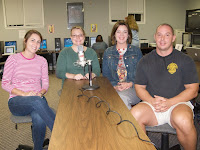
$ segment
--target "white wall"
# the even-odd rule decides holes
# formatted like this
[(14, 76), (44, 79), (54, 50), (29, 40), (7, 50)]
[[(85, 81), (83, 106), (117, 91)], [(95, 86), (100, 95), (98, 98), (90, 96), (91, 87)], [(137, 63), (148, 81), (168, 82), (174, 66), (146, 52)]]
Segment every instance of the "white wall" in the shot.
[[(156, 28), (158, 25), (165, 22), (170, 24), (176, 29), (184, 29), (185, 25), (185, 10), (190, 8), (200, 8), (200, 4), (199, 0), (192, 0), (194, 1), (186, 0), (146, 0), (146, 24), (139, 24), (139, 35), (140, 39), (147, 39), (151, 42), (154, 42), (153, 36)], [(55, 50), (54, 38), (61, 38), (61, 42), (63, 47), (63, 37), (70, 37), (70, 30), (67, 29), (67, 19), (66, 6), (66, 2), (74, 2), (74, 0), (44, 0), (44, 12), (45, 28), (36, 29), (41, 32), (44, 38), (47, 39), (47, 45), (49, 50)], [(108, 43), (108, 36), (110, 35), (111, 31), (113, 25), (109, 25), (109, 9), (108, 0), (80, 0), (77, 2), (84, 2), (84, 22), (86, 34), (91, 37), (96, 36), (99, 34), (103, 35), (104, 41)], [(18, 51), (22, 51), (22, 46), (23, 40), (19, 38), (19, 33), (17, 29), (5, 29), (4, 26), (2, 2), (0, 2), (0, 41), (15, 40), (17, 41)], [(90, 24), (98, 24), (98, 33), (91, 33), (90, 28)], [(55, 33), (49, 35), (47, 28), (49, 24), (54, 24), (55, 28)], [(24, 29), (27, 31), (30, 29)]]
[(186, 9), (199, 9), (200, 7), (200, 1), (198, 0), (194, 0), (190, 1), (188, 0), (187, 3), (186, 7), (187, 5)]
[(172, 25), (174, 29), (184, 29), (185, 23), (185, 1), (187, 0), (146, 0), (146, 24), (142, 25), (139, 25), (140, 32), (139, 33), (139, 37), (143, 39), (144, 38), (148, 39), (150, 43), (151, 42), (154, 42), (153, 36), (158, 25), (162, 23), (168, 23)]

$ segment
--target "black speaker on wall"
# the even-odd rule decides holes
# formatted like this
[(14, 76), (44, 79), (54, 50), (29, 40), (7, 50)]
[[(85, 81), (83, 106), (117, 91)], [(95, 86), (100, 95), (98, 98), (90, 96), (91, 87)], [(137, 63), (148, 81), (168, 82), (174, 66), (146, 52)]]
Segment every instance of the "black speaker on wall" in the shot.
[(61, 50), (61, 39), (59, 38), (55, 38), (55, 50), (57, 51)]

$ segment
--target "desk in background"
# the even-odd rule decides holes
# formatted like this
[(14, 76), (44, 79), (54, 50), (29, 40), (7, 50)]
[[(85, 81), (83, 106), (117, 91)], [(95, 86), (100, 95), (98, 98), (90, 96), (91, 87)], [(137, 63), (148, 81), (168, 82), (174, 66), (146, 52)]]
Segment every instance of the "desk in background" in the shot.
[(96, 84), (100, 86), (100, 88), (96, 90), (92, 91), (84, 91), (85, 96), (77, 97), (83, 93), (79, 90), (83, 85), (88, 84), (88, 80), (74, 81), (76, 80), (67, 79), (65, 80), (58, 108), (49, 146), (48, 150), (115, 150), (130, 150), (134, 149), (141, 150), (155, 150), (155, 148), (152, 144), (139, 140), (133, 126), (126, 122), (116, 125), (116, 124), (121, 118), (115, 113), (110, 112), (109, 115), (106, 115), (106, 111), (108, 110), (106, 103), (101, 103), (101, 106), (97, 109), (96, 104), (100, 100), (97, 98), (91, 98), (88, 102), (88, 96), (97, 96), (101, 99), (107, 101), (109, 104), (111, 109), (118, 112), (124, 120), (130, 120), (136, 127), (138, 131), (141, 138), (146, 140), (150, 140), (143, 131), (135, 120), (126, 106), (120, 98), (115, 90), (107, 78), (103, 77), (99, 77), (93, 80), (93, 84)]
[(3, 75), (3, 71), (4, 65), (9, 55), (0, 55), (0, 80), (1, 80)]
[[(57, 58), (59, 54), (60, 51), (38, 51), (37, 54), (42, 56), (46, 59), (48, 63), (48, 67), (51, 72), (52, 70), (52, 74), (55, 70), (54, 65), (56, 65)], [(2, 55), (0, 58), (0, 80), (2, 77), (3, 73), (3, 69), (5, 62), (7, 59), (9, 55)]]
[(51, 72), (52, 70), (52, 74), (55, 70), (54, 66), (56, 65), (57, 58), (59, 54), (60, 51), (53, 51), (47, 50), (45, 51), (38, 51), (37, 54), (42, 56), (46, 59), (48, 63), (48, 67)]
[(4, 54), (0, 55), (0, 61), (1, 63), (6, 61), (9, 55), (2, 55)]
[(150, 52), (156, 48), (154, 47), (144, 47), (140, 48), (141, 50), (143, 55), (144, 55)]

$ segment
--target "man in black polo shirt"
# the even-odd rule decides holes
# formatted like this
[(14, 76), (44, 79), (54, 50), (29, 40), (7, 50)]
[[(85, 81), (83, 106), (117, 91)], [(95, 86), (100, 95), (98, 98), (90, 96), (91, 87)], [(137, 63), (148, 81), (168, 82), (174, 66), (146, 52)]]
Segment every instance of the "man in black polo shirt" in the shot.
[(197, 96), (198, 92), (199, 82), (195, 64), (191, 58), (183, 53), (173, 48), (173, 43), (176, 37), (175, 37), (173, 28), (168, 24), (162, 24), (157, 27), (154, 37), (157, 45), (156, 49), (151, 52), (143, 57), (138, 64), (136, 73), (135, 84), (135, 89), (138, 97), (143, 101), (132, 108), (131, 112), (142, 128), (146, 133), (145, 126), (152, 126), (161, 125), (167, 123), (171, 126), (176, 129), (178, 140), (185, 150), (196, 150), (197, 137), (197, 133), (194, 125), (193, 118), (193, 106), (190, 101)]

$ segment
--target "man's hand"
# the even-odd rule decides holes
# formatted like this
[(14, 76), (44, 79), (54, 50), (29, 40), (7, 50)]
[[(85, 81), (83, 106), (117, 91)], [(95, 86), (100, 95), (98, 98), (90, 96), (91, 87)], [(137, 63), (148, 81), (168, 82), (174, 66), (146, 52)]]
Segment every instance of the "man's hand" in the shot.
[(164, 112), (168, 110), (171, 106), (170, 107), (169, 101), (166, 100), (168, 99), (160, 96), (154, 95), (154, 98), (151, 103), (155, 109), (156, 112)]

